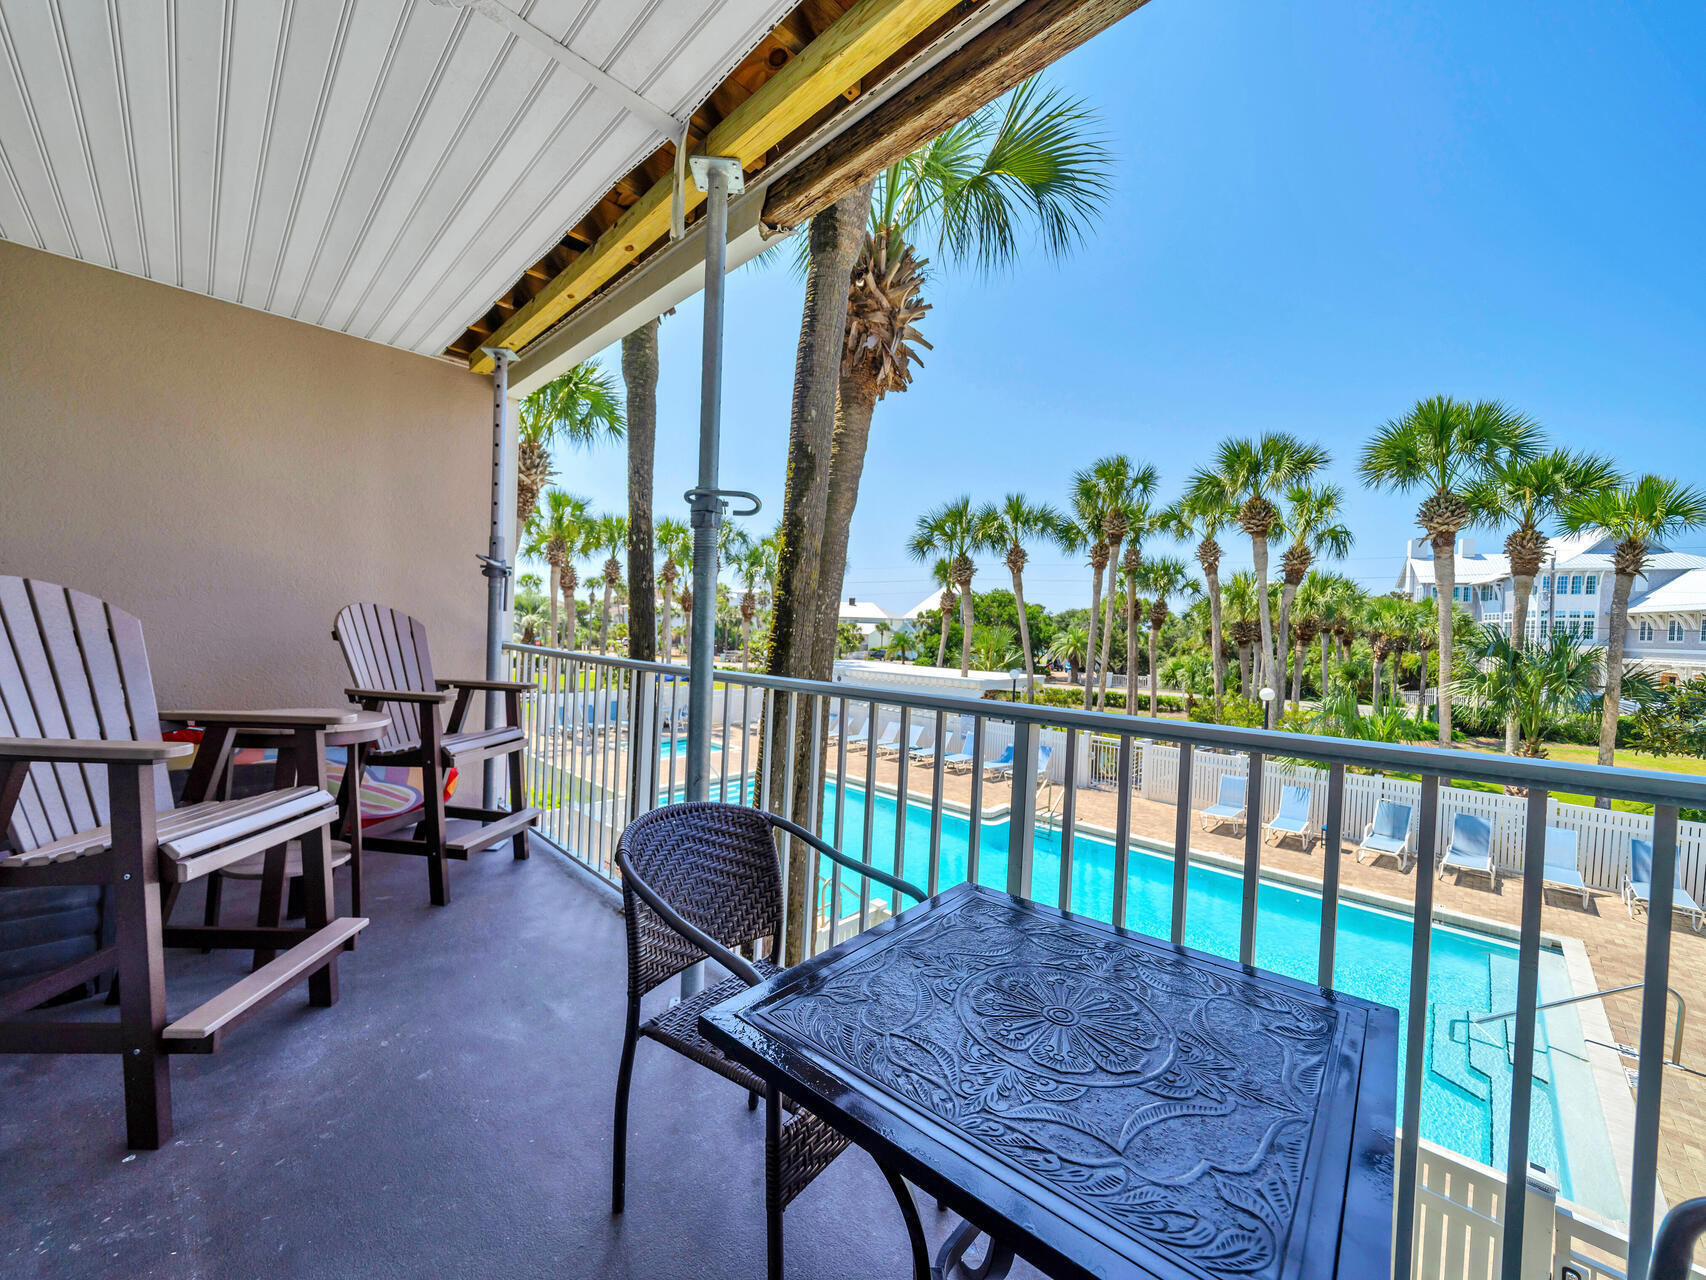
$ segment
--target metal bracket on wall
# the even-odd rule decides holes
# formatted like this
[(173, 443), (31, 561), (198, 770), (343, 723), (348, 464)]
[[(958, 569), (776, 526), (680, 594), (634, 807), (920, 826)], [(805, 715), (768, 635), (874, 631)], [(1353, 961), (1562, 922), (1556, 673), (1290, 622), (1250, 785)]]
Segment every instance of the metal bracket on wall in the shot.
[[(694, 529), (711, 527), (717, 518), (731, 514), (737, 517), (748, 517), (758, 514), (762, 508), (761, 500), (751, 492), (722, 489), (708, 489), (696, 487), (686, 491), (683, 496), (691, 511), (690, 525)], [(743, 498), (752, 505), (745, 509), (729, 512), (728, 498)]]

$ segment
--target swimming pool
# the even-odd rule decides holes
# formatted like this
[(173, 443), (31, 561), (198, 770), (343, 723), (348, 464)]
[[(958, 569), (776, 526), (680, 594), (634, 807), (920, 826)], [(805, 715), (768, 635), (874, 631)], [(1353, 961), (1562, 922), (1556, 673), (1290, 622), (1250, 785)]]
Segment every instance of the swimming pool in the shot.
[[(1515, 1007), (1517, 946), (1493, 934), (1436, 923), (1432, 931), (1421, 1136), (1502, 1171), (1506, 1162), (1514, 1030), (1512, 1021), (1475, 1026), (1472, 1018)], [(1538, 1019), (1530, 1158), (1558, 1179), (1561, 1195), (1617, 1222), (1627, 1214), (1575, 1007), (1546, 1011)], [(1400, 1019), (1399, 1096), (1402, 1109), (1404, 1046), (1407, 1042), (1412, 916), (1341, 899), (1338, 913), (1334, 984), (1346, 992), (1394, 1007)], [(1312, 983), (1316, 977), (1321, 899), (1317, 893), (1264, 878), (1258, 893), (1256, 964)], [(1192, 947), (1231, 958), (1238, 954), (1242, 876), (1214, 866), (1193, 863), (1188, 876), (1185, 940)], [(1133, 843), (1128, 855), (1127, 926), (1163, 938), (1170, 931), (1173, 853)], [(1071, 906), (1078, 913), (1110, 920), (1114, 885), (1112, 844), (1080, 831), (1073, 842)], [(967, 878), (970, 823), (966, 815), (943, 812), (939, 881), (945, 887)], [(907, 804), (903, 876), (927, 886), (931, 821), (928, 804)], [(980, 826), (977, 881), (997, 889), (1005, 886), (1009, 827), (1004, 818)], [(1053, 905), (1058, 899), (1060, 852), (1058, 832), (1038, 829), (1034, 841), (1033, 897)], [(888, 870), (897, 835), (895, 798), (879, 793), (873, 813), (872, 863)], [(857, 856), (863, 848), (864, 798), (862, 789), (849, 785), (842, 804), (840, 847)], [(1562, 953), (1550, 945), (1541, 952), (1541, 1001), (1573, 994)], [(834, 782), (826, 783), (821, 832), (833, 842), (837, 826)], [(858, 881), (851, 876), (841, 892), (842, 915), (858, 911)]]

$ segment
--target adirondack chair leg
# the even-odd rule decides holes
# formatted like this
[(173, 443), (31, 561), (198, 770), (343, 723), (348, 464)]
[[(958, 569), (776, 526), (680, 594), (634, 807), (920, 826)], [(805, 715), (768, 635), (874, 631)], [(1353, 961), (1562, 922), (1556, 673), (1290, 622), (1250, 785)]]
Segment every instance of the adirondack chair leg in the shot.
[[(220, 921), (224, 876), (216, 870), (207, 877), (204, 913), (204, 925), (208, 927), (217, 927)], [(211, 954), (213, 947), (203, 947), (203, 954)]]
[[(286, 887), (285, 880), (287, 845), (278, 845), (265, 851), (256, 924), (263, 927), (276, 927), (283, 924)], [(274, 958), (276, 953), (273, 948), (255, 950), (252, 968), (256, 971)]]
[[(299, 882), (303, 893), (305, 923), (310, 930), (324, 928), (336, 916), (328, 830), (322, 827), (304, 833), (301, 838), (303, 874)], [(335, 948), (322, 967), (309, 977), (309, 1004), (315, 1007), (330, 1007), (337, 1002), (339, 994), (337, 959), (338, 952)]]
[(128, 1145), (134, 1149), (157, 1149), (172, 1138), (169, 1066), (161, 1037), (167, 1022), (162, 941), (162, 924), (152, 770), (151, 766), (108, 765), (108, 777), (117, 879), (113, 885), (120, 984), (120, 1037)]
[[(362, 873), (363, 837), (360, 809), (360, 789), (364, 765), (364, 744), (356, 743), (349, 747), (345, 773), (339, 792), (341, 830), (350, 850), (350, 862), (351, 915), (362, 916)], [(356, 940), (353, 936), (346, 945), (347, 950), (355, 950)]]
[(443, 767), (436, 761), (436, 750), (423, 767), (424, 812), (418, 836), (428, 846), (427, 863), (428, 867), (430, 900), (433, 906), (446, 906), (449, 901), (448, 865), (444, 850), (446, 835), (446, 819), (443, 792)]
[[(508, 754), (509, 770), (509, 810), (513, 813), (527, 808), (529, 799), (524, 779), (523, 754), (520, 750)], [(525, 828), (516, 833), (512, 839), (513, 854), (516, 860), (525, 860), (529, 857), (528, 832)], [(519, 694), (513, 692), (506, 694), (505, 700), (510, 724), (517, 725), (521, 724)]]

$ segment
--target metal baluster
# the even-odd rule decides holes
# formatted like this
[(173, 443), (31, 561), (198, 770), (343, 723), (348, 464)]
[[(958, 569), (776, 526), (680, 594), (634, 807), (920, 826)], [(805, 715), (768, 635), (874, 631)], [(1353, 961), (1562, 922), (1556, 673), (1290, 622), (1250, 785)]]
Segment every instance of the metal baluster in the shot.
[[(905, 726), (906, 712), (903, 708), (903, 728), (901, 734), (902, 747), (898, 765), (895, 806), (894, 875), (903, 876), (905, 831), (909, 788), (908, 778), (910, 763), (910, 748), (906, 745), (909, 740)], [(891, 915), (899, 911), (899, 903), (897, 891), (888, 890)], [(867, 879), (865, 885), (868, 896), (870, 883)]]
[(1638, 1050), (1638, 1068), (1630, 1216), (1629, 1280), (1646, 1280), (1650, 1264), (1654, 1234), (1656, 1175), (1661, 1114), (1664, 1062), (1664, 1041), (1676, 881), (1678, 807), (1656, 803), (1652, 836), (1653, 848)]
[(647, 774), (649, 780), (648, 809), (656, 809), (659, 803), (659, 775), (662, 759), (663, 721), (662, 699), (664, 686), (661, 673), (652, 673), (650, 677), (652, 690), (651, 703), (651, 730), (650, 739), (652, 754), (648, 763)]
[(768, 812), (771, 808), (772, 780), (775, 774), (775, 753), (773, 737), (776, 691), (766, 688), (761, 694), (760, 761), (758, 785), (759, 793), (755, 798), (760, 809)]
[(1345, 783), (1344, 765), (1336, 763), (1329, 766), (1327, 810), (1324, 828), (1324, 868), (1318, 966), (1318, 986), (1334, 988), (1334, 972)]
[[(780, 763), (783, 770), (783, 787), (780, 804), (775, 811), (791, 818), (794, 811), (796, 764), (797, 753), (794, 746), (797, 732), (799, 694), (790, 691), (787, 695), (785, 759)], [(816, 887), (815, 878), (809, 882), (806, 892), (802, 896), (802, 917), (794, 926), (804, 931), (800, 950), (803, 957), (811, 954), (816, 930), (810, 927), (815, 917)], [(789, 902), (788, 893), (794, 837), (788, 834), (784, 839), (783, 881), (784, 903)], [(786, 932), (789, 922), (784, 918), (784, 949), (787, 944)]]
[(1039, 751), (1039, 732), (1029, 720), (1014, 720), (1014, 754), (1009, 809), (1007, 892), (1023, 898), (1031, 898), (1033, 889), (1035, 813)]
[[(751, 686), (743, 684), (741, 688), (742, 709), (740, 722), (741, 732), (741, 752), (739, 792), (736, 803), (750, 805), (756, 797), (756, 789), (752, 784), (750, 769), (750, 755), (752, 732), (750, 709)], [(725, 742), (725, 755), (728, 746)]]
[[(730, 737), (730, 712), (734, 687), (725, 680), (723, 690), (723, 703), (721, 721), (722, 743), (723, 749), (718, 758), (716, 768), (718, 787), (718, 798), (720, 802), (727, 803), (727, 794), (729, 767), (729, 760), (731, 752)], [(707, 793), (708, 798), (710, 789), (708, 778)]]
[[(845, 807), (848, 751), (847, 733), (849, 710), (847, 699), (843, 697), (840, 701), (839, 720), (841, 731), (837, 746), (836, 780), (834, 800), (834, 822), (832, 842), (837, 849), (845, 848)], [(867, 720), (866, 747), (867, 753), (874, 748), (870, 733), (875, 727)]]
[(1419, 1137), (1427, 1020), (1428, 969), (1431, 946), (1431, 920), (1438, 830), (1439, 775), (1423, 774), (1421, 783), (1415, 900), (1411, 947), (1412, 951), (1404, 1077), (1404, 1098), (1400, 1140), (1395, 1218), (1395, 1262), (1393, 1275), (1402, 1278), (1412, 1275), (1415, 1209), (1419, 1156)]
[(1129, 871), (1130, 803), (1132, 768), (1132, 738), (1122, 732), (1119, 737), (1116, 772), (1117, 793), (1113, 874), (1114, 878), (1111, 917), (1111, 923), (1122, 928), (1126, 924)]
[(1072, 893), (1071, 878), (1073, 866), (1073, 850), (1076, 809), (1076, 773), (1078, 743), (1083, 735), (1080, 730), (1069, 728), (1066, 733), (1064, 768), (1064, 791), (1059, 839), (1060, 853), (1059, 880), (1057, 904), (1064, 911), (1072, 908)]
[[(938, 891), (940, 878), (941, 829), (943, 806), (943, 793), (945, 777), (945, 765), (939, 747), (937, 767), (932, 783), (929, 838), (927, 891), (933, 895)], [(962, 733), (962, 751), (965, 746)]]
[(571, 816), (572, 848), (584, 865), (592, 866), (586, 842), (591, 830), (586, 823), (591, 791), (588, 775), (589, 763), (586, 756), (585, 719), (586, 703), (582, 696), (583, 664), (577, 661), (572, 666), (571, 702), (572, 710), (569, 749), (576, 802), (575, 812)]
[(1192, 743), (1182, 742), (1177, 744), (1177, 767), (1175, 809), (1175, 834), (1170, 936), (1175, 945), (1183, 945), (1186, 923), (1190, 842), (1190, 819), (1194, 794), (1194, 764)]
[(677, 734), (678, 719), (680, 706), (680, 681), (678, 676), (671, 686), (670, 713), (670, 747), (668, 773), (668, 794), (670, 803), (674, 801), (676, 792), (676, 778), (677, 760), (680, 753), (680, 745)]
[(1245, 840), (1240, 928), (1240, 963), (1254, 966), (1261, 850), (1263, 802), (1263, 754), (1258, 752), (1249, 752)]
[(1548, 791), (1531, 786), (1528, 796), (1523, 864), (1516, 1004), (1514, 1057), (1506, 1177), (1506, 1190), (1501, 1267), (1502, 1280), (1522, 1280), (1523, 1241), (1532, 1107), (1533, 1070), (1539, 983), (1539, 956), (1544, 877), (1544, 858)]
[(968, 841), (968, 854), (966, 878), (969, 883), (977, 883), (982, 821), (982, 788), (984, 769), (986, 717), (979, 716), (974, 722), (974, 764), (971, 787)]
[[(861, 854), (861, 863), (874, 866), (874, 816), (877, 794), (875, 777), (876, 771), (876, 752), (871, 750), (867, 764), (867, 772)], [(899, 713), (897, 743), (899, 777), (904, 779), (910, 736), (910, 706), (900, 706)], [(871, 880), (861, 876), (859, 902), (859, 933), (869, 928), (869, 909), (871, 894)], [(898, 822), (900, 815), (900, 798), (897, 790), (896, 805)]]

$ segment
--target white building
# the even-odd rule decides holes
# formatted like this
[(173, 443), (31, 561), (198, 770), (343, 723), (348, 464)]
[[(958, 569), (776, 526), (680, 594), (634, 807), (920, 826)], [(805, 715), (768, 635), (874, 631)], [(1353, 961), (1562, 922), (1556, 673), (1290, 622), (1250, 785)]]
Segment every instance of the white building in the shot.
[(853, 597), (849, 597), (840, 604), (838, 618), (839, 623), (850, 623), (858, 627), (862, 635), (868, 639), (872, 636), (879, 622), (888, 623), (890, 631), (899, 630), (900, 616), (885, 608), (870, 601), (860, 601)]
[[(1654, 547), (1646, 576), (1637, 580), (1631, 593), (1626, 663), (1684, 680), (1706, 672), (1706, 557)], [(1532, 640), (1544, 634), (1568, 634), (1584, 645), (1605, 645), (1613, 586), (1613, 539), (1590, 532), (1552, 539), (1530, 596), (1525, 634)], [(1475, 618), (1509, 632), (1514, 609), (1513, 583), (1507, 557), (1501, 552), (1478, 552), (1474, 539), (1461, 538), (1455, 550), (1456, 596), (1458, 604)], [(1396, 586), (1413, 600), (1438, 597), (1432, 548), (1426, 540), (1411, 540)]]

